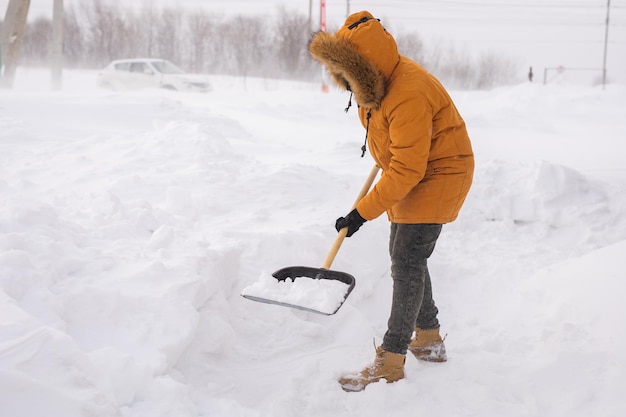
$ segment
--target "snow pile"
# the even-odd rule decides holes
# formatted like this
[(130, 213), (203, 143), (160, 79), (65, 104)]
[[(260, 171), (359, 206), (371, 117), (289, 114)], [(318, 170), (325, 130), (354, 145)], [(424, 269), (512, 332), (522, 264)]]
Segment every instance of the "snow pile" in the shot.
[[(239, 294), (259, 281), (259, 272), (291, 265), (318, 265), (335, 237), (334, 219), (347, 213), (373, 162), (359, 158), (363, 132), (354, 113), (344, 114), (345, 94), (321, 94), (317, 85), (260, 81), (215, 78), (211, 94), (178, 94), (170, 92), (112, 93), (94, 88), (94, 73), (68, 73), (64, 92), (36, 91), (49, 74), (33, 71), (23, 75), (16, 91), (0, 93), (0, 303), (0, 405), (3, 415), (65, 417), (277, 416), (428, 415), (434, 416), (507, 415), (619, 416), (625, 409), (619, 390), (626, 382), (624, 315), (621, 258), (626, 248), (626, 194), (622, 139), (626, 131), (626, 121), (618, 111), (626, 106), (626, 89), (616, 85), (603, 90), (522, 86), (492, 91), (453, 94), (469, 126), (477, 156), (476, 181), (459, 220), (445, 227), (429, 265), (450, 360), (445, 364), (423, 364), (407, 357), (406, 378), (392, 385), (374, 384), (362, 394), (345, 394), (335, 380), (343, 373), (356, 371), (373, 359), (372, 337), (378, 344), (386, 328), (391, 289), (387, 251), (388, 223), (384, 217), (368, 223), (343, 244), (332, 268), (355, 276), (358, 285), (338, 312), (331, 317), (248, 301)], [(315, 284), (315, 280), (296, 279), (294, 284)]]
[(559, 227), (577, 224), (582, 220), (607, 211), (608, 199), (603, 190), (581, 174), (572, 169), (542, 161), (527, 164), (490, 161), (478, 169), (479, 180), (473, 192), (481, 206), (477, 208), (487, 220), (496, 220), (509, 219), (521, 223), (540, 222), (553, 227)]

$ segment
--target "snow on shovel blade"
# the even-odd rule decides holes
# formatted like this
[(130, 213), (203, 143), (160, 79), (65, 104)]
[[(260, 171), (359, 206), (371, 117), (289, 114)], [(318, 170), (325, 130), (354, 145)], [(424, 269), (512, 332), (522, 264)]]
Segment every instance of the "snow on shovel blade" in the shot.
[(245, 298), (259, 302), (278, 305), (325, 315), (332, 315), (337, 312), (355, 286), (355, 280), (353, 276), (347, 273), (319, 268), (297, 266), (283, 268), (270, 275), (264, 273), (256, 283), (242, 290), (241, 295)]

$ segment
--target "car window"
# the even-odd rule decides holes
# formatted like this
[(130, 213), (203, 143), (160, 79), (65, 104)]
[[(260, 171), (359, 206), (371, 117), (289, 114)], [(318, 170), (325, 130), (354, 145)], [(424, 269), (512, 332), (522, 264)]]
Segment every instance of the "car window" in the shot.
[(117, 71), (130, 71), (130, 63), (126, 62), (122, 62), (124, 63), (118, 63), (114, 65), (114, 69)]
[(153, 61), (152, 64), (158, 71), (164, 74), (180, 74), (184, 73), (183, 71), (172, 63), (168, 61)]
[(134, 73), (148, 74), (152, 74), (153, 72), (148, 66), (146, 63), (140, 62), (133, 62), (130, 67), (130, 71)]

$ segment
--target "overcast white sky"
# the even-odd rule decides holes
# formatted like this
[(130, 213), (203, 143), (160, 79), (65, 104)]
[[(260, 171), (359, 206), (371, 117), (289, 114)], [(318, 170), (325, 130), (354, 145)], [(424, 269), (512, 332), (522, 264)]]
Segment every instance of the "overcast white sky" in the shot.
[[(360, 0), (327, 0), (327, 17), (329, 29), (339, 27), (348, 13), (366, 9), (381, 19), (391, 33), (410, 31), (417, 32), (425, 42), (451, 42), (460, 51), (467, 50), (473, 52), (491, 51), (506, 54), (512, 58), (523, 68), (532, 65), (538, 77), (542, 76), (544, 67), (564, 66), (570, 68), (602, 68), (607, 10), (607, 0), (386, 0), (371, 1)], [(280, 6), (307, 15), (309, 11), (310, 0), (138, 0), (131, 1), (112, 0), (99, 0), (119, 7), (140, 6), (150, 2), (156, 5), (190, 9), (198, 8), (225, 14), (243, 13), (273, 15)], [(611, 0), (608, 52), (608, 66), (609, 78), (626, 83), (626, 0)], [(53, 0), (31, 0), (31, 18), (44, 14), (51, 15)], [(312, 0), (312, 17), (315, 22), (319, 21), (319, 0)], [(64, 0), (67, 6), (75, 5), (84, 0)], [(0, 10), (5, 10), (9, 0), (0, 0)]]

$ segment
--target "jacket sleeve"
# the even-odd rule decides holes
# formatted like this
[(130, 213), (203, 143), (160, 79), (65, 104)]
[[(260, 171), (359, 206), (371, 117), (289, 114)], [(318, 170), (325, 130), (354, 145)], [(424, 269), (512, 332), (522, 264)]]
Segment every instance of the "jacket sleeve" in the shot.
[(372, 220), (391, 208), (405, 197), (423, 178), (425, 174), (431, 145), (433, 110), (425, 96), (413, 94), (408, 98), (406, 94), (402, 99), (388, 100), (381, 109), (388, 124), (389, 134), (389, 149), (390, 159), (388, 167), (384, 167), (381, 177), (374, 187), (357, 205), (357, 210), (366, 220)]

